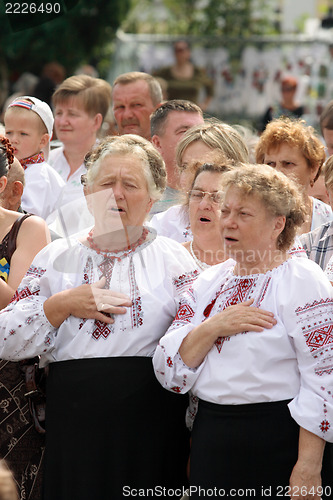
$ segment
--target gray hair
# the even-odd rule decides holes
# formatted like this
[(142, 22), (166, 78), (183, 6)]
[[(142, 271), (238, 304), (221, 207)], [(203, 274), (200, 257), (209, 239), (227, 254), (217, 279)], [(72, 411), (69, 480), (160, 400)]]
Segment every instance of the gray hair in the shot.
[(87, 173), (84, 180), (86, 185), (92, 185), (99, 171), (101, 164), (105, 157), (112, 155), (121, 155), (125, 156), (130, 155), (142, 161), (143, 173), (147, 182), (147, 186), (150, 198), (155, 201), (160, 199), (166, 187), (166, 170), (164, 162), (160, 154), (149, 141), (137, 135), (131, 134), (120, 136), (110, 136), (105, 138), (97, 147), (93, 149), (86, 155), (84, 163), (87, 169)]
[(163, 102), (150, 116), (151, 132), (151, 136), (156, 135), (162, 135), (165, 131), (166, 120), (171, 112), (176, 111), (191, 113), (196, 113), (203, 117), (203, 113), (200, 107), (191, 101), (178, 99), (174, 99)]
[(150, 94), (153, 105), (156, 106), (161, 103), (163, 97), (162, 92), (161, 86), (158, 80), (148, 73), (134, 71), (119, 75), (113, 82), (113, 89), (118, 84), (126, 85), (127, 84), (142, 80), (147, 82), (149, 89)]

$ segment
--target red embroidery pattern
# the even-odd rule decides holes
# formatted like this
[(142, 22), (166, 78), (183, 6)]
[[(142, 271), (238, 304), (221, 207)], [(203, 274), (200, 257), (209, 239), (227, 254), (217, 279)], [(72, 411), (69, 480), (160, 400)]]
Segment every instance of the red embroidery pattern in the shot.
[(328, 431), (330, 427), (330, 423), (326, 420), (323, 420), (320, 425), (319, 427), (322, 432), (324, 433)]
[(270, 276), (268, 277), (266, 276), (259, 292), (259, 294), (258, 298), (255, 302), (255, 306), (258, 307), (260, 307), (260, 305), (262, 302), (265, 296), (269, 285), (271, 281), (271, 277)]
[(166, 361), (169, 368), (170, 366), (170, 369), (173, 365), (173, 363), (171, 358), (170, 355), (167, 359), (167, 361)]
[(190, 319), (194, 316), (194, 312), (190, 305), (186, 303), (183, 303), (178, 310), (174, 320), (175, 321), (190, 322)]
[(91, 257), (88, 257), (88, 258), (83, 271), (83, 284), (89, 284), (94, 282), (94, 269), (93, 262)]
[(325, 387), (321, 386), (321, 390), (327, 393), (328, 396), (333, 399), (333, 394), (331, 390), (327, 390)]
[(317, 306), (328, 305), (333, 305), (333, 299), (329, 298), (325, 298), (327, 299), (322, 299), (319, 301), (315, 300), (313, 303), (309, 304), (308, 303), (304, 306), (303, 307), (299, 307), (295, 310), (296, 314), (303, 313), (301, 312), (309, 311), (313, 309), (317, 309), (319, 307)]
[(133, 260), (133, 255), (130, 256), (129, 271), (130, 293), (131, 300), (132, 298), (131, 314), (132, 328), (137, 328), (143, 325), (143, 320), (142, 301), (137, 283), (135, 277), (135, 270)]
[(319, 376), (326, 374), (331, 374), (333, 371), (333, 320), (331, 311), (333, 300), (327, 297), (327, 299), (317, 300), (310, 304), (309, 303), (302, 307), (297, 308), (295, 312), (303, 324), (302, 330), (307, 346), (312, 354), (313, 358), (317, 360), (317, 364), (315, 368), (315, 373)]
[(188, 415), (191, 421), (194, 422), (195, 417), (197, 413), (198, 409), (199, 398), (198, 397), (193, 395), (194, 394), (190, 394), (190, 397), (189, 406), (187, 410)]
[[(217, 313), (225, 309), (229, 306), (244, 302), (250, 298), (256, 288), (256, 295), (257, 297), (255, 303), (256, 307), (259, 307), (265, 296), (271, 279), (271, 276), (265, 276), (263, 280), (256, 278), (235, 278), (236, 284), (232, 285), (233, 281), (227, 282), (221, 286), (212, 302), (207, 306), (204, 312), (205, 319), (210, 316), (215, 305), (217, 303)], [(218, 337), (214, 344), (220, 354), (225, 342), (230, 340), (230, 337)]]
[[(99, 340), (102, 336), (102, 338), (107, 339), (110, 333), (114, 331), (113, 325), (108, 324), (99, 320), (95, 320), (94, 324), (94, 328), (92, 334), (93, 340)], [(106, 281), (105, 288), (109, 288), (110, 283), (114, 266), (114, 261), (106, 257), (105, 257), (101, 263), (98, 267), (100, 272), (99, 278), (105, 275)], [(88, 280), (88, 283), (93, 281), (93, 264), (92, 259), (88, 259), (84, 271), (84, 280)], [(83, 324), (82, 322), (78, 328), (82, 328)]]
[[(255, 281), (254, 279), (244, 279), (239, 281), (233, 288), (232, 292), (226, 302), (222, 305), (221, 310), (223, 310), (229, 306), (237, 304), (246, 300), (250, 291), (251, 291)], [(222, 348), (225, 342), (230, 340), (230, 337), (218, 337), (215, 343), (218, 352), (221, 353)], [(218, 297), (216, 296), (212, 303), (205, 309), (204, 313), (206, 313), (208, 318), (210, 314)], [(222, 292), (218, 292), (222, 295), (228, 290), (222, 290)]]
[(32, 164), (43, 163), (45, 160), (44, 153), (42, 152), (40, 152), (30, 157), (20, 160), (20, 162), (24, 170), (26, 170), (28, 166)]
[(224, 310), (226, 308), (231, 305), (234, 305), (244, 301), (247, 300), (249, 292), (250, 292), (252, 288), (255, 283), (255, 279), (251, 279), (247, 278), (248, 279), (243, 279), (238, 282), (235, 286), (232, 293), (230, 294), (229, 298), (224, 304), (222, 309)]
[(187, 383), (187, 375), (184, 374), (182, 383), (182, 387), (180, 386), (174, 386), (170, 387), (170, 391), (171, 390), (176, 393), (182, 393), (183, 389), (186, 387)]
[[(19, 288), (15, 293), (12, 299), (11, 298), (11, 303), (13, 303), (33, 295), (38, 295), (40, 291), (40, 286), (33, 279), (27, 286), (21, 289)], [(27, 270), (27, 275), (31, 276), (38, 279), (44, 275), (47, 269), (40, 268), (32, 266)]]
[(230, 339), (230, 337), (218, 337), (216, 341), (215, 340), (215, 345), (219, 353), (220, 353), (222, 348), (225, 341), (229, 341)]
[(26, 274), (26, 275), (33, 276), (36, 278), (40, 278), (41, 277), (45, 274), (46, 270), (46, 269), (38, 267), (32, 266), (31, 265)]
[(20, 291), (16, 291), (14, 295), (11, 300), (11, 303), (16, 302), (23, 299), (33, 295), (38, 295), (40, 291), (40, 287), (36, 288), (33, 292), (29, 287), (30, 286), (26, 287)]
[(185, 273), (177, 278), (173, 278), (173, 283), (178, 293), (181, 293), (186, 290), (189, 286), (193, 284), (194, 280), (198, 277), (199, 273), (199, 271), (198, 270), (194, 270), (194, 271), (186, 273)]
[(107, 339), (108, 335), (111, 333), (111, 329), (110, 329), (108, 324), (100, 321), (95, 321), (95, 326), (92, 335), (95, 340), (99, 340), (101, 336), (102, 337), (105, 339)]
[(322, 432), (324, 433), (328, 431), (330, 427), (330, 423), (327, 421), (326, 417), (328, 412), (326, 404), (326, 402), (324, 402), (323, 406), (323, 410), (325, 417), (325, 419), (321, 422), (320, 426), (319, 426)]
[(110, 283), (114, 266), (115, 262), (114, 260), (110, 259), (106, 256), (98, 267), (100, 271), (100, 279), (103, 275), (106, 279), (106, 284), (104, 288), (108, 289), (110, 287)]
[[(324, 325), (310, 332), (304, 334), (305, 338), (306, 338), (306, 342), (312, 353), (325, 345), (333, 343), (333, 325), (331, 324), (329, 325)], [(316, 354), (314, 354), (314, 358), (317, 358), (319, 356)]]

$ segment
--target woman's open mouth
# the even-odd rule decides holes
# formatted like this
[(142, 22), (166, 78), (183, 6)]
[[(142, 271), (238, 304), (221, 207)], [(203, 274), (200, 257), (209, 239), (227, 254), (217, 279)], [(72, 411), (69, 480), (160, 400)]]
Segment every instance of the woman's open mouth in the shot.
[(199, 218), (200, 222), (207, 223), (211, 222), (211, 219), (207, 217), (202, 216), (202, 217)]
[(125, 210), (122, 208), (115, 207), (111, 207), (109, 210), (112, 212), (117, 213), (125, 213)]

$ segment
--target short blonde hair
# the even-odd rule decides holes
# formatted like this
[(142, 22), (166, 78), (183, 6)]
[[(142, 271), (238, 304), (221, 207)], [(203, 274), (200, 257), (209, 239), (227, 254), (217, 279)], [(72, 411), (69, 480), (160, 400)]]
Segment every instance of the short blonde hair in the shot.
[(256, 147), (256, 162), (260, 163), (264, 163), (264, 159), (269, 150), (281, 147), (284, 144), (297, 149), (301, 152), (310, 167), (318, 166), (318, 170), (314, 181), (316, 181), (320, 174), (320, 171), (325, 160), (325, 149), (313, 127), (307, 126), (305, 120), (298, 120), (285, 117), (274, 120), (267, 124), (266, 128), (262, 134)]
[(326, 161), (323, 167), (324, 180), (326, 188), (332, 189), (333, 185), (333, 155), (331, 155)]
[(181, 168), (182, 160), (183, 155), (188, 146), (197, 141), (201, 141), (210, 148), (222, 151), (226, 157), (236, 163), (247, 162), (249, 161), (249, 151), (247, 146), (240, 133), (230, 125), (216, 120), (206, 120), (205, 123), (194, 126), (189, 129), (178, 143), (176, 150), (176, 161), (178, 168)]
[(155, 201), (160, 199), (166, 187), (166, 168), (162, 157), (153, 145), (147, 140), (137, 135), (129, 134), (120, 136), (111, 136), (107, 137), (95, 148), (88, 153), (85, 158), (85, 164), (87, 169), (86, 180), (86, 185), (92, 185), (97, 175), (104, 158), (110, 155), (121, 155), (125, 156), (130, 155), (142, 161), (143, 173), (147, 182), (149, 196)]
[(247, 164), (240, 167), (236, 167), (225, 173), (222, 177), (222, 188), (225, 193), (230, 186), (240, 190), (244, 196), (253, 196), (260, 200), (264, 206), (264, 210), (274, 216), (283, 216), (286, 218), (285, 227), (278, 237), (277, 242), (277, 249), (284, 251), (291, 247), (296, 237), (297, 228), (301, 226), (305, 219), (306, 211), (302, 195), (296, 183), (277, 170), (267, 165), (255, 165)]
[(78, 100), (87, 114), (92, 117), (99, 113), (101, 114), (104, 119), (109, 109), (111, 102), (111, 87), (109, 83), (102, 79), (82, 74), (69, 77), (61, 83), (52, 96), (52, 100), (54, 107), (61, 103), (66, 102), (74, 98)]

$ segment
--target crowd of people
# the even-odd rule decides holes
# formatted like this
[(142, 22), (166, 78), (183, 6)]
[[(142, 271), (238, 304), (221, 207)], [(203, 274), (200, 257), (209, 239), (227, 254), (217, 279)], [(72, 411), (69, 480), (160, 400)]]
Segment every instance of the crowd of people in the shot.
[[(174, 44), (175, 64), (154, 75), (136, 71), (119, 75), (111, 85), (99, 77), (79, 73), (58, 82), (48, 103), (33, 95), (16, 95), (5, 105), (0, 143), (0, 443), (0, 498), (6, 486), (10, 500), (119, 500), (128, 496), (190, 498), (231, 496), (243, 499), (247, 490), (255, 498), (329, 499), (333, 494), (333, 160), (332, 152), (333, 104), (328, 103), (322, 114), (321, 135), (299, 117), (302, 109), (293, 101), (297, 83), (289, 78), (280, 80), (284, 98), (279, 107), (271, 109), (260, 134), (206, 115), (213, 89), (205, 74), (191, 62), (188, 42), (181, 40)], [(112, 110), (116, 127), (102, 127)], [(202, 85), (206, 92), (205, 100), (199, 100)]]

